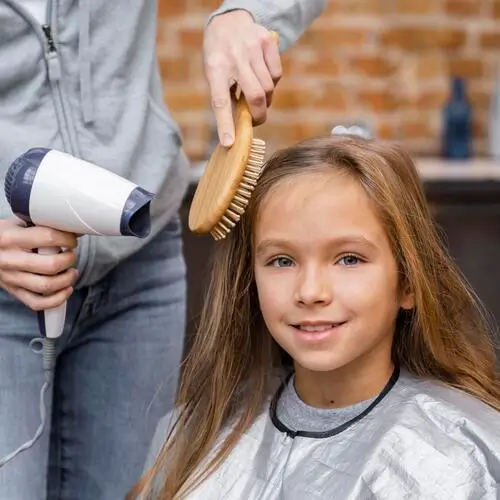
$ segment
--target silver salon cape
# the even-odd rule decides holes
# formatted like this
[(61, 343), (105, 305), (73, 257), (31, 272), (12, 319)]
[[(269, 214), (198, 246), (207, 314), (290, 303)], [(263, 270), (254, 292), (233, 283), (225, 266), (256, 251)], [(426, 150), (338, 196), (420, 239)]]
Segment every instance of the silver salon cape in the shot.
[[(435, 382), (418, 380), (405, 372), (395, 374), (384, 391), (360, 417), (329, 432), (314, 437), (286, 431), (274, 412), (276, 397), (269, 411), (260, 416), (218, 470), (188, 496), (188, 500), (390, 500), (422, 499), (427, 500), (500, 500), (500, 413), (459, 391), (445, 387)], [(160, 448), (166, 431), (164, 423), (159, 426), (154, 447)]]

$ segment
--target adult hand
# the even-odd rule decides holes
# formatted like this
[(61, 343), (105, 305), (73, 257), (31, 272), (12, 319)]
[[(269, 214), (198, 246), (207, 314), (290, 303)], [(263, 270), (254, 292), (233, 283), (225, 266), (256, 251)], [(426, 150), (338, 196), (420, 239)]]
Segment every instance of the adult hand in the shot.
[[(73, 234), (43, 227), (27, 227), (17, 219), (0, 220), (0, 287), (15, 297), (33, 310), (39, 311), (57, 307), (70, 297), (73, 291), (72, 287), (77, 277), (77, 271), (71, 268), (76, 260), (77, 237)], [(65, 248), (64, 252), (52, 255), (43, 255), (31, 252), (31, 250), (44, 247), (60, 247)]]
[(216, 120), (219, 140), (223, 146), (231, 146), (234, 140), (234, 123), (231, 99), (231, 88), (238, 84), (248, 103), (255, 125), (263, 124), (267, 117), (267, 108), (271, 103), (273, 91), (282, 74), (282, 70), (278, 43), (271, 33), (262, 26), (254, 22), (252, 15), (244, 10), (235, 10), (214, 17), (206, 27), (204, 39), (204, 68), (210, 91), (212, 106)]

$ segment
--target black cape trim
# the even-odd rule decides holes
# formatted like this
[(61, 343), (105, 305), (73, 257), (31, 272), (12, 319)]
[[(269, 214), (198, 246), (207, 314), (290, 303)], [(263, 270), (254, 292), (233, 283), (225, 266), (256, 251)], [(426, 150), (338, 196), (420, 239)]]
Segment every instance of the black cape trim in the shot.
[(366, 416), (381, 402), (394, 386), (399, 378), (400, 374), (399, 366), (396, 366), (390, 378), (384, 388), (373, 402), (362, 412), (345, 423), (330, 430), (318, 432), (314, 431), (294, 431), (290, 429), (280, 421), (277, 415), (277, 405), (280, 398), (293, 373), (290, 373), (280, 386), (271, 402), (270, 409), (270, 418), (275, 427), (281, 432), (285, 433), (292, 438), (298, 437), (315, 438), (317, 439), (333, 437), (341, 433)]

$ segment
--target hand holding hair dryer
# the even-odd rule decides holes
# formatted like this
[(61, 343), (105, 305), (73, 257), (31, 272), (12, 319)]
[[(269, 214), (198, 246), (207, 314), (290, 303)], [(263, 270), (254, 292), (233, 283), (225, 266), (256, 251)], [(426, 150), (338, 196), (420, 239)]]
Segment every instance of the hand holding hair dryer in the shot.
[[(5, 179), (5, 195), (14, 214), (30, 225), (44, 226), (75, 234), (147, 237), (150, 232), (150, 204), (155, 195), (123, 178), (93, 164), (57, 150), (34, 148), (19, 156), (10, 166)], [(38, 317), (41, 339), (45, 380), (40, 393), (40, 403), (41, 423), (33, 438), (0, 460), (1, 468), (25, 450), (33, 446), (42, 434), (46, 421), (44, 397), (53, 378), (56, 359), (55, 342), (63, 332), (66, 314), (66, 302), (58, 307), (39, 312)], [(60, 252), (61, 248), (41, 248), (33, 251), (40, 253), (51, 254)]]
[[(93, 164), (56, 150), (34, 147), (17, 158), (9, 168), (5, 181), (5, 194), (14, 214), (30, 225), (44, 226), (81, 235), (120, 235), (144, 238), (150, 233), (150, 204), (154, 195), (130, 181)], [(66, 313), (66, 302), (58, 307), (38, 313), (40, 331), (43, 337), (56, 338), (62, 334)], [(39, 248), (38, 253), (51, 254), (61, 252), (60, 248)]]

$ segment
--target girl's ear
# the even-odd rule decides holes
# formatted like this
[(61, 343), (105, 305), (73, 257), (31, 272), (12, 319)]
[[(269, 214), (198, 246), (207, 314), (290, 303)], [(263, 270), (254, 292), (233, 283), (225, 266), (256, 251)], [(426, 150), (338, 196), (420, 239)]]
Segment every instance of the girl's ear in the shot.
[(415, 295), (412, 291), (408, 282), (403, 283), (400, 300), (400, 307), (405, 310), (411, 310), (415, 308)]
[(402, 296), (400, 302), (400, 307), (405, 310), (410, 310), (414, 309), (415, 305), (415, 301), (414, 294), (411, 292), (405, 292)]

